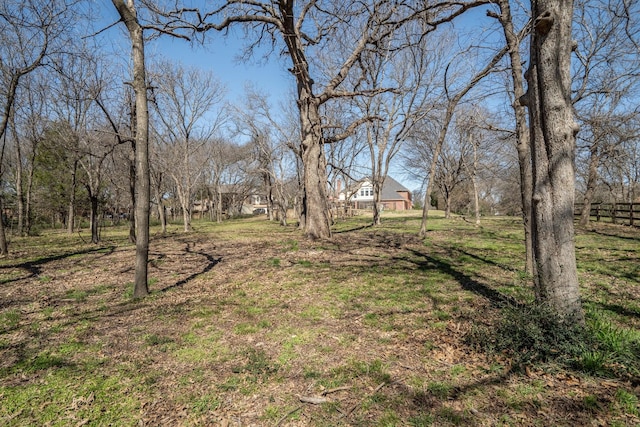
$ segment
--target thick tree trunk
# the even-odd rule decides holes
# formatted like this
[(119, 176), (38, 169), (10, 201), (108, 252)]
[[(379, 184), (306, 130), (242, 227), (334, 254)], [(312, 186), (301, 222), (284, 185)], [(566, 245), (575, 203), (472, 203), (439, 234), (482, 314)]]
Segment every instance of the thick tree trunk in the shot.
[(306, 236), (311, 239), (322, 239), (331, 237), (330, 221), (326, 189), (327, 178), (326, 173), (326, 160), (324, 150), (324, 139), (322, 134), (321, 119), (318, 102), (311, 94), (310, 90), (299, 83), (299, 100), (302, 142), (303, 183), (304, 187), (303, 209), (301, 217), (301, 224)]
[(135, 94), (136, 124), (135, 131), (135, 168), (136, 174), (135, 189), (136, 196), (135, 217), (136, 251), (134, 291), (134, 298), (144, 297), (149, 293), (147, 279), (148, 273), (149, 231), (150, 193), (150, 177), (148, 143), (149, 135), (149, 123), (143, 29), (138, 22), (135, 9), (132, 0), (126, 5), (123, 0), (112, 0), (128, 30), (132, 45), (133, 69), (133, 87)]
[(305, 219), (304, 226), (305, 235), (311, 239), (331, 238), (330, 220), (327, 202), (326, 187), (326, 160), (324, 156), (324, 150), (321, 137), (308, 134), (303, 148), (304, 178), (305, 193), (304, 204), (304, 215)]
[(313, 86), (314, 82), (310, 75), (308, 63), (306, 59), (303, 38), (294, 18), (294, 1), (282, 1), (277, 2), (282, 18), (282, 32), (292, 64), (291, 71), (296, 78), (297, 88), (297, 101), (299, 113), (301, 136), (301, 158), (303, 165), (303, 204), (300, 219), (300, 224), (306, 236), (311, 239), (331, 238), (331, 222), (327, 198), (327, 190), (326, 161), (324, 150), (324, 141), (320, 111), (320, 99), (313, 94)]
[(451, 217), (451, 197), (450, 193), (445, 193), (444, 197), (445, 205), (445, 217), (446, 219), (450, 219)]
[(583, 318), (576, 267), (573, 218), (574, 190), (575, 133), (578, 129), (574, 119), (570, 95), (571, 78), (570, 73), (570, 64), (572, 40), (571, 33), (573, 0), (532, 0), (532, 14), (535, 20), (531, 43), (530, 67), (528, 71), (528, 92), (523, 100), (529, 106), (529, 119), (532, 148), (533, 181), (532, 226), (532, 239), (536, 265), (535, 286), (538, 301), (550, 305), (559, 315), (582, 322)]

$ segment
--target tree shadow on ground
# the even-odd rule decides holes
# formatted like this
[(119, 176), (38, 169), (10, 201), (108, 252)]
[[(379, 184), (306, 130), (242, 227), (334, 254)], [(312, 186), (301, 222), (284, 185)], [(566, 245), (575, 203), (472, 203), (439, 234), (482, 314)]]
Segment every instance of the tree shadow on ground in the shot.
[(215, 258), (211, 255), (207, 253), (200, 251), (192, 251), (189, 245), (186, 245), (185, 249), (185, 253), (191, 253), (203, 256), (208, 262), (201, 271), (192, 274), (185, 278), (180, 280), (174, 284), (166, 287), (159, 290), (159, 292), (165, 292), (176, 288), (181, 287), (188, 283), (197, 277), (208, 272), (213, 269), (216, 265), (222, 261), (222, 257)]
[(608, 237), (612, 237), (625, 240), (638, 241), (640, 241), (640, 237), (632, 236), (628, 236), (621, 233), (611, 233), (602, 231), (602, 230), (593, 229), (591, 230), (587, 230), (587, 231), (603, 236)]
[(29, 275), (25, 277), (20, 277), (0, 280), (0, 285), (31, 278), (40, 275), (41, 271), (41, 266), (52, 262), (75, 256), (100, 252), (104, 256), (112, 254), (115, 250), (115, 246), (108, 246), (106, 247), (100, 247), (87, 249), (78, 251), (74, 251), (37, 259), (33, 261), (26, 261), (21, 263), (5, 265), (0, 266), (0, 270), (17, 269), (22, 269), (28, 271)]
[[(481, 414), (483, 419), (504, 419), (509, 425), (513, 422), (529, 425), (526, 420), (542, 422), (546, 425), (556, 425), (559, 421), (564, 425), (589, 425), (598, 413), (606, 414), (614, 401), (611, 390), (599, 390), (593, 394), (577, 393), (571, 387), (567, 387), (565, 392), (561, 392), (543, 399), (538, 395), (517, 395), (507, 396), (504, 401), (499, 399), (484, 407), (477, 407), (466, 405), (466, 409), (459, 409), (460, 405), (450, 404), (455, 401), (468, 402), (468, 397), (476, 394), (487, 388), (502, 387), (513, 379), (518, 375), (508, 370), (502, 373), (491, 374), (458, 386), (453, 387), (443, 396), (438, 393), (434, 394), (424, 388), (416, 389), (398, 381), (393, 388), (406, 402), (410, 402), (410, 411), (417, 415), (412, 418), (428, 420), (424, 425), (463, 425), (467, 426), (484, 425), (476, 416)], [(565, 387), (560, 380), (556, 385), (560, 390)], [(512, 409), (517, 418), (511, 418)], [(540, 405), (544, 405), (544, 411), (540, 410)], [(527, 383), (526, 379), (522, 381), (523, 386)]]
[(521, 307), (521, 303), (509, 296), (505, 295), (498, 291), (476, 280), (464, 273), (454, 268), (452, 264), (413, 249), (409, 251), (415, 256), (423, 259), (423, 261), (412, 260), (408, 260), (417, 265), (419, 269), (427, 271), (430, 270), (437, 270), (447, 274), (456, 280), (460, 284), (463, 289), (470, 291), (487, 299), (492, 305), (497, 306), (511, 305)]
[(515, 272), (519, 270), (515, 267), (514, 267), (503, 264), (497, 262), (470, 252), (459, 248), (455, 248), (454, 250), (460, 253), (468, 256), (476, 260), (493, 266), (498, 267), (506, 271)]
[(636, 309), (631, 309), (621, 306), (617, 304), (607, 304), (600, 302), (593, 302), (603, 310), (610, 311), (618, 314), (623, 316), (634, 317), (640, 318), (640, 310)]
[(371, 228), (374, 226), (371, 224), (367, 224), (369, 225), (364, 225), (349, 229), (336, 231), (332, 231), (332, 234), (336, 235), (337, 234), (343, 234), (366, 229)]

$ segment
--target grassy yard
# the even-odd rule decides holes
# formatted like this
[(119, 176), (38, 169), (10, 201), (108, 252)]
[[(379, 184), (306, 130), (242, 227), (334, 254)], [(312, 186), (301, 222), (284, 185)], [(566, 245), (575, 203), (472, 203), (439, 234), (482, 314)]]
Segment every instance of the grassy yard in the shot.
[(284, 228), (258, 217), (215, 224), (196, 221), (194, 233), (183, 234), (176, 224), (166, 236), (153, 229), (150, 258), (150, 297), (132, 300), (134, 247), (127, 242), (127, 229), (104, 229), (102, 245), (85, 244), (81, 236), (52, 232), (11, 241), (12, 256), (0, 260), (0, 426), (159, 426), (451, 426), (639, 426), (640, 418), (640, 229), (604, 224), (577, 231), (576, 246), (587, 328), (568, 346), (553, 338), (575, 333), (550, 321), (542, 308), (536, 308), (524, 265), (521, 225), (515, 218), (485, 218), (479, 228), (461, 219), (431, 218), (427, 239), (418, 239), (419, 215), (385, 213), (383, 227), (370, 228), (368, 216), (337, 223), (333, 240), (309, 242), (293, 227)]

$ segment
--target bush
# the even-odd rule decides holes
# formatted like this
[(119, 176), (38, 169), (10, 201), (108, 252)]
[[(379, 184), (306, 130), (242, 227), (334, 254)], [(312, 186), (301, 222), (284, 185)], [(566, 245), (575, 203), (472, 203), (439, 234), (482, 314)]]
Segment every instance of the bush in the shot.
[(550, 308), (544, 305), (536, 305), (518, 306), (511, 305), (503, 307), (501, 311), (502, 316), (497, 326), (491, 327), (484, 326), (474, 327), (467, 337), (468, 343), (485, 351), (496, 353), (506, 353), (512, 358), (514, 366), (518, 367), (537, 362), (547, 362), (562, 358), (577, 358), (586, 348), (586, 331), (584, 327), (566, 321), (557, 316)]
[(590, 374), (607, 375), (636, 378), (640, 377), (640, 333), (615, 326), (596, 312), (588, 313), (586, 325), (577, 324), (558, 317), (549, 307), (541, 305), (515, 306), (511, 305), (503, 307), (498, 324), (493, 326), (475, 326), (466, 337), (467, 343), (489, 353), (502, 353), (509, 356), (516, 370), (533, 363), (555, 362)]

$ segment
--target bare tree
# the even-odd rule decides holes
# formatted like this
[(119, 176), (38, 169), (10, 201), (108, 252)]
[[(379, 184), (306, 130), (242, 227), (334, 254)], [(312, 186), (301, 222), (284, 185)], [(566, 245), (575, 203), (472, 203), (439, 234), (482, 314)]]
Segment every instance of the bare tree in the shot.
[(531, 198), (533, 189), (531, 157), (529, 135), (527, 127), (525, 107), (518, 101), (525, 93), (525, 89), (522, 65), (521, 45), (529, 30), (529, 22), (525, 23), (519, 31), (516, 30), (514, 19), (511, 9), (510, 0), (498, 0), (496, 4), (500, 13), (489, 10), (487, 15), (498, 20), (502, 28), (508, 52), (510, 63), (510, 71), (513, 95), (511, 98), (515, 124), (515, 139), (518, 156), (520, 183), (520, 195), (522, 206), (522, 214), (525, 238), (525, 270), (533, 275), (534, 266), (531, 227)]
[(166, 177), (167, 173), (163, 165), (163, 159), (165, 159), (165, 154), (162, 149), (163, 147), (156, 141), (150, 146), (150, 174), (151, 184), (153, 188), (153, 195), (157, 208), (159, 221), (160, 221), (162, 233), (165, 234), (167, 230), (167, 222), (166, 211), (164, 203), (164, 198), (166, 183)]
[(574, 35), (577, 40), (574, 52), (575, 58), (572, 100), (576, 110), (576, 115), (584, 130), (579, 136), (578, 145), (578, 157), (582, 154), (588, 158), (580, 225), (584, 226), (588, 224), (591, 205), (599, 179), (599, 168), (606, 158), (614, 154), (624, 141), (636, 138), (638, 130), (633, 128), (638, 111), (636, 99), (640, 88), (638, 84), (640, 75), (637, 70), (640, 65), (638, 51), (633, 40), (626, 32), (629, 23), (624, 4), (607, 0), (586, 2), (577, 2), (574, 23)]
[[(0, 73), (2, 81), (0, 92), (0, 139), (2, 139), (2, 150), (4, 154), (6, 140), (5, 135), (11, 115), (20, 81), (23, 77), (33, 72), (44, 64), (47, 57), (58, 52), (65, 29), (71, 22), (71, 7), (74, 2), (63, 0), (53, 1), (28, 0), (24, 1), (6, 0), (0, 6)], [(6, 255), (9, 250), (3, 237), (0, 247), (0, 255)], [(4, 226), (0, 223), (0, 234), (4, 235)], [(2, 170), (0, 165), (0, 176), (2, 176)]]
[(16, 104), (9, 126), (13, 136), (15, 152), (15, 168), (14, 177), (17, 207), (17, 233), (23, 235), (28, 235), (31, 229), (32, 221), (32, 193), (34, 180), (35, 164), (38, 147), (44, 135), (45, 129), (48, 123), (43, 118), (48, 117), (48, 104), (45, 94), (48, 90), (46, 81), (42, 74), (33, 73), (23, 78), (24, 90), (19, 91), (19, 100)]
[(536, 269), (534, 281), (537, 300), (550, 305), (559, 315), (581, 322), (583, 318), (576, 267), (573, 217), (575, 174), (574, 166), (575, 154), (575, 135), (578, 129), (574, 116), (571, 98), (571, 78), (570, 67), (572, 44), (572, 25), (573, 1), (547, 0), (532, 0), (533, 28), (530, 45), (530, 62), (527, 74), (528, 90), (519, 100), (528, 107), (533, 171), (532, 237)]
[(133, 0), (111, 0), (117, 10), (121, 20), (127, 28), (132, 46), (133, 72), (133, 80), (132, 84), (135, 95), (136, 116), (135, 139), (136, 193), (135, 225), (136, 229), (136, 258), (135, 265), (134, 298), (145, 297), (148, 293), (147, 274), (148, 270), (149, 232), (150, 188), (149, 155), (149, 121), (146, 74), (143, 28), (138, 20), (136, 7)]
[(215, 134), (227, 118), (221, 106), (225, 92), (224, 86), (210, 73), (204, 73), (195, 68), (189, 69), (164, 62), (159, 68), (157, 88), (155, 92), (155, 111), (160, 123), (156, 132), (158, 143), (165, 145), (163, 149), (164, 156), (158, 160), (163, 161), (163, 168), (173, 180), (182, 210), (184, 231), (188, 232), (191, 228), (191, 213), (195, 188), (200, 180), (211, 155), (211, 146), (214, 142)]
[(481, 221), (481, 214), (478, 175), (479, 175), (481, 151), (485, 151), (486, 147), (483, 143), (486, 136), (483, 128), (486, 128), (486, 124), (482, 122), (487, 120), (486, 116), (479, 108), (472, 108), (462, 114), (456, 124), (457, 132), (465, 149), (461, 150), (466, 153), (462, 158), (462, 165), (466, 175), (471, 182), (475, 224), (479, 225)]
[(392, 161), (401, 148), (404, 141), (412, 131), (415, 125), (425, 118), (434, 106), (431, 98), (434, 64), (439, 58), (430, 50), (428, 44), (433, 41), (423, 35), (428, 31), (418, 22), (413, 22), (400, 29), (398, 37), (404, 37), (405, 48), (383, 55), (378, 52), (363, 56), (362, 60), (367, 78), (363, 85), (373, 91), (390, 86), (395, 88), (373, 97), (364, 98), (359, 102), (363, 117), (376, 117), (365, 124), (365, 132), (371, 165), (371, 181), (373, 188), (373, 225), (381, 225), (380, 201), (382, 197), (382, 189)]
[[(294, 0), (260, 1), (229, 0), (216, 9), (205, 12), (191, 8), (180, 8), (173, 10), (155, 11), (168, 18), (171, 25), (180, 22), (183, 30), (193, 32), (222, 31), (239, 24), (249, 31), (255, 31), (257, 36), (250, 45), (249, 51), (264, 40), (283, 47), (291, 63), (290, 71), (295, 79), (302, 142), (301, 156), (304, 167), (304, 198), (303, 227), (308, 238), (326, 238), (331, 236), (326, 189), (326, 162), (324, 144), (336, 141), (325, 137), (320, 107), (332, 99), (372, 95), (383, 90), (363, 91), (356, 86), (349, 88), (344, 85), (349, 76), (351, 82), (361, 80), (360, 60), (365, 52), (373, 50), (381, 51), (386, 42), (402, 24), (412, 19), (423, 18), (428, 28), (433, 28), (440, 23), (449, 21), (471, 7), (481, 3), (439, 3), (423, 8), (413, 9), (411, 4), (391, 3), (383, 0), (367, 3), (320, 2), (312, 1), (298, 3)], [(325, 74), (312, 75), (310, 52), (333, 51), (339, 58), (328, 67), (321, 68)], [(360, 122), (356, 121), (341, 134), (343, 138), (352, 132)], [(347, 41), (354, 41), (347, 47)], [(324, 88), (316, 89), (320, 84)]]
[[(426, 187), (421, 224), (419, 235), (425, 237), (427, 230), (427, 221), (430, 204), (430, 197), (434, 182), (439, 157), (445, 142), (449, 126), (455, 113), (456, 108), (460, 102), (479, 82), (493, 71), (506, 52), (506, 48), (503, 48), (494, 55), (483, 68), (475, 73), (467, 83), (463, 86), (453, 95), (449, 93), (447, 72), (445, 72), (444, 79), (444, 88), (446, 98), (443, 117), (433, 151)], [(447, 71), (451, 64), (447, 65)]]
[(451, 218), (452, 200), (454, 194), (463, 183), (467, 181), (468, 177), (466, 171), (464, 159), (467, 155), (467, 150), (470, 146), (467, 139), (463, 133), (457, 132), (452, 132), (449, 138), (455, 140), (444, 144), (437, 158), (437, 166), (436, 173), (434, 177), (434, 184), (439, 190), (444, 200), (444, 204), (445, 218)]
[(261, 177), (263, 191), (266, 197), (267, 213), (270, 220), (276, 219), (283, 225), (287, 225), (287, 211), (293, 199), (288, 183), (292, 180), (295, 166), (294, 151), (290, 149), (291, 138), (286, 127), (286, 121), (283, 123), (274, 116), (266, 94), (258, 92), (255, 88), (248, 88), (245, 104), (236, 108), (238, 132), (249, 138), (249, 145), (253, 147), (256, 164), (256, 171)]

